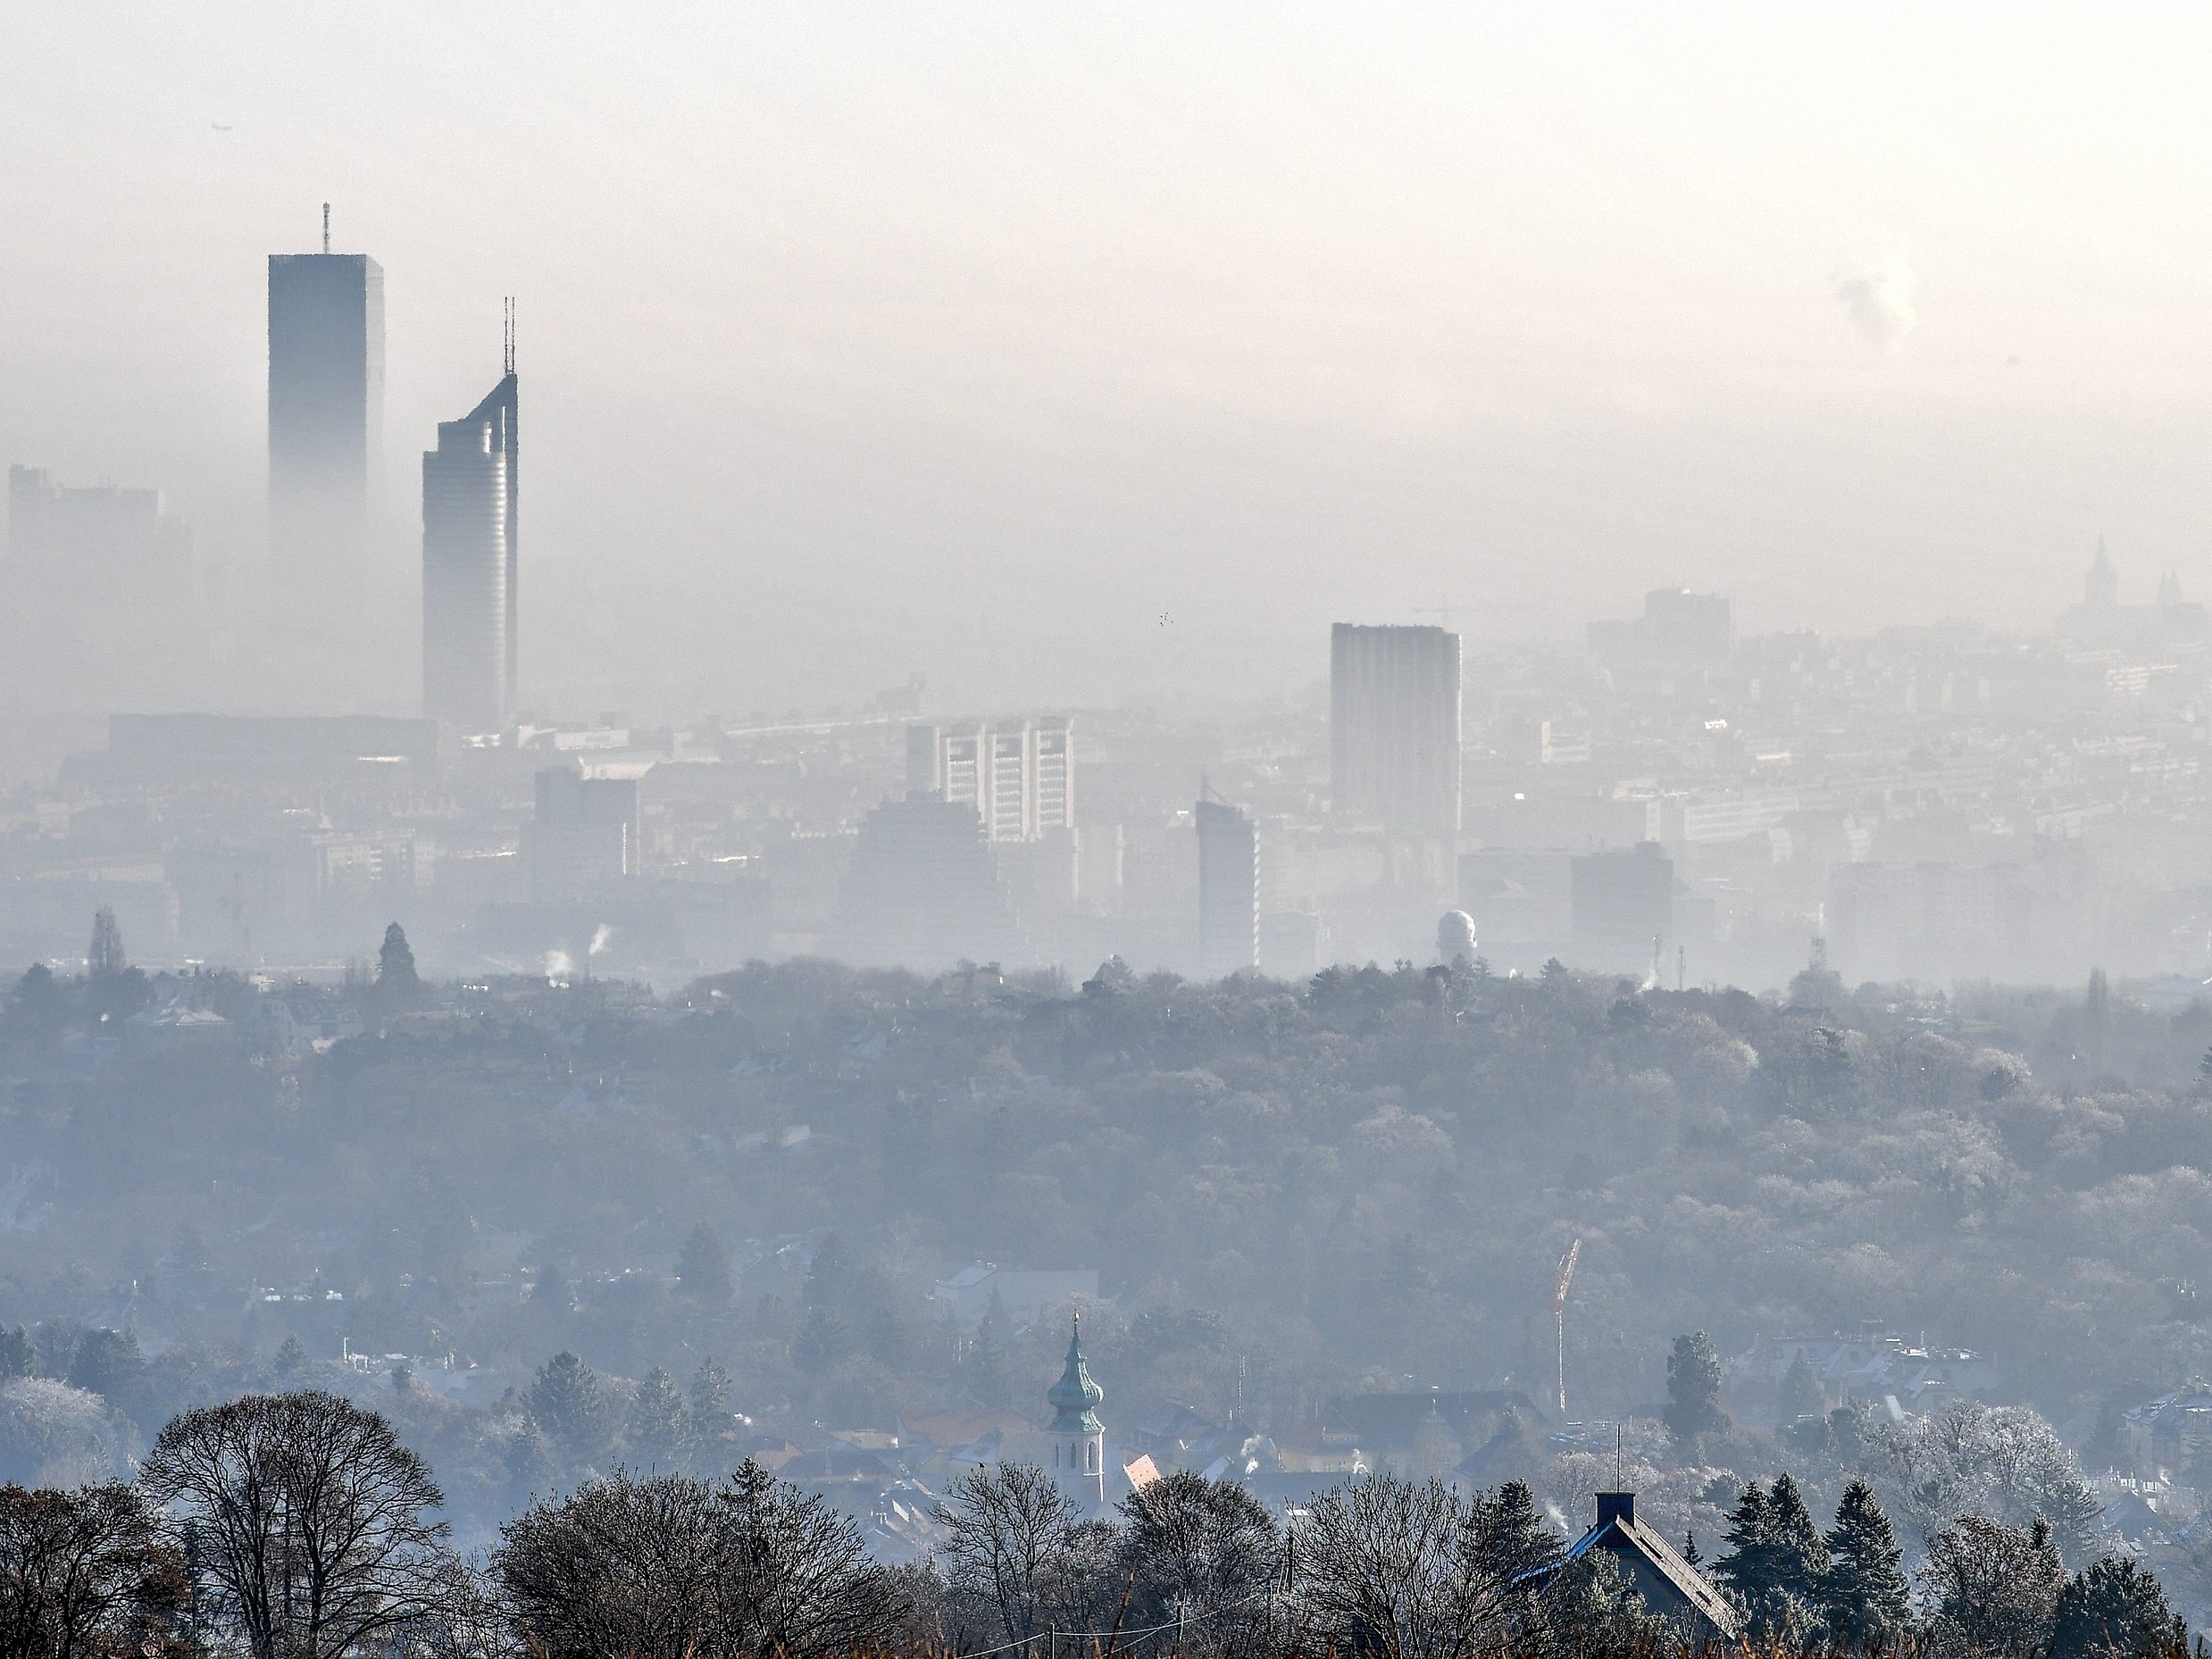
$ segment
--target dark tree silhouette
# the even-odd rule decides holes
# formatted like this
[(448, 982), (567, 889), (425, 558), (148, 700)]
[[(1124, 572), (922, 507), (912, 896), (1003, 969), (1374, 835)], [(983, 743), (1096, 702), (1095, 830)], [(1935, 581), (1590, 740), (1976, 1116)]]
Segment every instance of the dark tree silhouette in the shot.
[(1268, 1627), (1270, 1611), (1263, 1594), (1281, 1571), (1281, 1539), (1268, 1508), (1240, 1484), (1180, 1470), (1123, 1498), (1120, 1506), (1138, 1610), (1146, 1622), (1175, 1621), (1183, 1646), (1192, 1652), (1242, 1646)]
[(189, 1597), (183, 1554), (162, 1534), (157, 1519), (136, 1488), (107, 1483), (71, 1492), (0, 1487), (0, 1654), (29, 1659), (127, 1659), (188, 1653), (186, 1617)]
[(1979, 1515), (1965, 1515), (1930, 1539), (1928, 1558), (1919, 1575), (1932, 1606), (1930, 1634), (1934, 1648), (1947, 1654), (2031, 1653), (2041, 1649), (2049, 1635), (2057, 1599), (2067, 1579), (2048, 1526), (2040, 1520), (2026, 1528), (2011, 1527)]
[(2119, 1659), (2180, 1659), (2191, 1651), (2185, 1621), (2172, 1611), (2158, 1579), (2130, 1557), (2107, 1556), (2075, 1575), (2058, 1593), (2054, 1605), (2050, 1646), (2051, 1659), (2094, 1659), (2106, 1655)]
[(1021, 1643), (1056, 1623), (1077, 1560), (1076, 1530), (1080, 1512), (1073, 1502), (1042, 1469), (1026, 1463), (999, 1463), (973, 1467), (953, 1480), (937, 1513), (947, 1534), (939, 1559), (953, 1596), (980, 1609), (994, 1627), (994, 1640)]
[(1855, 1479), (1848, 1485), (1838, 1505), (1835, 1522), (1824, 1538), (1830, 1559), (1818, 1588), (1819, 1610), (1832, 1638), (1840, 1645), (1869, 1652), (1883, 1651), (1902, 1641), (1913, 1626), (1908, 1582), (1902, 1571), (1902, 1553), (1891, 1522), (1866, 1480)]
[(380, 945), (375, 984), (380, 997), (388, 1007), (402, 1008), (413, 1005), (420, 997), (422, 988), (411, 946), (400, 924), (396, 921), (388, 925)]
[(563, 1350), (538, 1371), (525, 1400), (531, 1417), (571, 1475), (590, 1468), (605, 1456), (612, 1438), (616, 1408), (602, 1379), (572, 1353)]
[(704, 1221), (696, 1224), (685, 1238), (674, 1267), (680, 1288), (686, 1297), (703, 1308), (718, 1309), (728, 1307), (736, 1291), (730, 1271), (728, 1248), (715, 1230)]
[(1687, 1441), (1700, 1434), (1717, 1431), (1726, 1427), (1727, 1419), (1720, 1405), (1721, 1363), (1707, 1334), (1701, 1330), (1678, 1337), (1666, 1363), (1667, 1402), (1664, 1412), (1665, 1421), (1678, 1439)]
[(189, 1532), (196, 1601), (217, 1630), (254, 1659), (330, 1659), (387, 1642), (437, 1615), (452, 1588), (455, 1562), (444, 1545), (448, 1528), (431, 1515), (444, 1501), (426, 1463), (397, 1440), (386, 1419), (328, 1393), (303, 1391), (274, 1396), (248, 1396), (220, 1406), (188, 1410), (163, 1429), (144, 1466), (141, 1481), (151, 1502), (172, 1509)]
[(492, 1568), (527, 1645), (553, 1659), (734, 1659), (738, 1656), (782, 1653), (791, 1659), (827, 1659), (881, 1645), (896, 1627), (901, 1607), (890, 1573), (869, 1559), (853, 1521), (747, 1461), (722, 1488), (679, 1475), (638, 1480), (619, 1472), (555, 1502), (536, 1504), (504, 1528)]
[(88, 977), (96, 981), (118, 978), (129, 970), (129, 963), (121, 930), (112, 907), (102, 905), (96, 909), (88, 951), (87, 968)]
[(639, 1385), (628, 1415), (624, 1436), (627, 1456), (647, 1472), (680, 1472), (689, 1436), (684, 1399), (667, 1371), (656, 1365)]

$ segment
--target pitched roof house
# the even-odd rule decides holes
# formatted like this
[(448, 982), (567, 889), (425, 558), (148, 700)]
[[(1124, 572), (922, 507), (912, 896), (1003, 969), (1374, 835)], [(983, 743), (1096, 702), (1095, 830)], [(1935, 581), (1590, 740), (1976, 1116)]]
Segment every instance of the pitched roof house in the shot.
[[(1562, 1563), (1580, 1559), (1594, 1549), (1608, 1552), (1625, 1572), (1633, 1589), (1651, 1613), (1674, 1621), (1692, 1645), (1737, 1640), (1741, 1630), (1736, 1614), (1723, 1596), (1656, 1530), (1636, 1518), (1633, 1492), (1598, 1492), (1595, 1523), (1565, 1552)], [(1559, 1571), (1556, 1565), (1529, 1575), (1541, 1582)]]

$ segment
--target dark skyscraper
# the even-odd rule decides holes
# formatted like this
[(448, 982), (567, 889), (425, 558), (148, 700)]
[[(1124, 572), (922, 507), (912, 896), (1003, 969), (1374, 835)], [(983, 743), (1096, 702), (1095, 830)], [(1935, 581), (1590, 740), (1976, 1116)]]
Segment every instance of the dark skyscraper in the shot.
[(438, 426), (438, 447), (423, 457), (422, 668), (424, 714), (457, 731), (502, 731), (513, 720), (518, 637), (516, 600), (519, 543), (518, 389), (510, 327), (503, 379), (467, 416)]
[(321, 254), (270, 255), (268, 286), (270, 498), (272, 562), (278, 566), (327, 576), (358, 565), (367, 552), (371, 479), (379, 458), (384, 395), (383, 272), (368, 255), (330, 253), (327, 204)]

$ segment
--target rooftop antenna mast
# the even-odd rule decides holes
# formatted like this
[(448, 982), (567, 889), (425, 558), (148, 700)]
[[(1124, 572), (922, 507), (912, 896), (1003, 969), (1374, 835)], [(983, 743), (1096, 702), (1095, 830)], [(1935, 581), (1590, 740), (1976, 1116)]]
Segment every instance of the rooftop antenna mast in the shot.
[(322, 230), (321, 235), (321, 251), (324, 255), (330, 254), (330, 204), (326, 202), (321, 204)]
[(505, 297), (503, 339), (503, 373), (510, 375), (515, 373), (515, 299), (511, 296)]
[(1578, 1236), (1573, 1240), (1558, 1263), (1552, 1302), (1557, 1340), (1557, 1410), (1564, 1420), (1567, 1409), (1565, 1369), (1564, 1315), (1569, 1289), (1579, 1257), (1580, 1240)]

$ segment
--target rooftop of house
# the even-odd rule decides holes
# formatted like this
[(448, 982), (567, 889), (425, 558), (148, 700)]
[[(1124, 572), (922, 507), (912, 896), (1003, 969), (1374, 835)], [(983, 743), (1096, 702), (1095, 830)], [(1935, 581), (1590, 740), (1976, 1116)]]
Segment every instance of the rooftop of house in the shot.
[[(1597, 1547), (1639, 1558), (1646, 1571), (1633, 1574), (1639, 1590), (1656, 1613), (1689, 1620), (1730, 1641), (1740, 1634), (1736, 1614), (1716, 1589), (1652, 1527), (1636, 1518), (1633, 1492), (1602, 1492), (1596, 1494), (1597, 1515), (1594, 1524), (1565, 1551), (1563, 1561), (1573, 1561)], [(1557, 1569), (1537, 1569), (1545, 1578)]]

